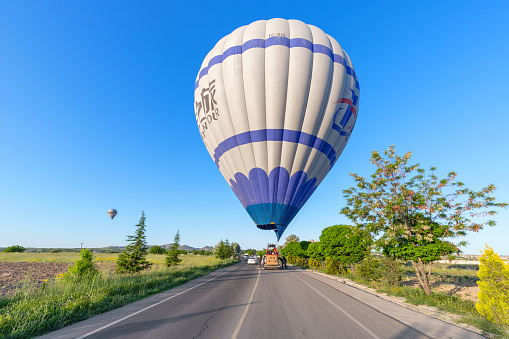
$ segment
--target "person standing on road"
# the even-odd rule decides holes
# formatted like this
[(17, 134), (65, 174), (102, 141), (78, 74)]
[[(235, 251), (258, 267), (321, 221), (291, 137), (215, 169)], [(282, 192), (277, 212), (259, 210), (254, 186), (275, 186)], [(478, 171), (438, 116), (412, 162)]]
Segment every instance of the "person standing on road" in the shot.
[(282, 256), (282, 269), (284, 265), (284, 269), (287, 269), (287, 260), (285, 256)]

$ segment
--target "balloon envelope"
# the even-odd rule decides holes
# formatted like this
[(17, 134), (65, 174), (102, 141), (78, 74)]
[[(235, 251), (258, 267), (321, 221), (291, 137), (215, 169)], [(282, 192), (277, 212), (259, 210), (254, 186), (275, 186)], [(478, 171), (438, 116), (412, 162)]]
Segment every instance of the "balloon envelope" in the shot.
[(350, 59), (336, 40), (316, 27), (296, 20), (273, 19), (259, 21), (239, 28), (220, 40), (204, 59), (195, 84), (195, 115), (201, 137), (212, 159), (258, 228), (275, 231), (278, 241), (288, 225), (337, 161), (343, 150), (355, 125), (359, 100), (359, 83)]
[(112, 220), (117, 214), (117, 210), (115, 209), (109, 209), (108, 212), (108, 214)]

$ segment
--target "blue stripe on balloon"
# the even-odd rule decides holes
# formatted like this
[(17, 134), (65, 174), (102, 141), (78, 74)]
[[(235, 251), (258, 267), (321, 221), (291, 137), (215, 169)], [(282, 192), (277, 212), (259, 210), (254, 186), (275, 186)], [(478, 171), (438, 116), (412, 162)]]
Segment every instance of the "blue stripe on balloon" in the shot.
[(267, 48), (271, 46), (285, 46), (289, 48), (298, 48), (296, 47), (306, 48), (313, 52), (327, 55), (336, 63), (343, 65), (346, 69), (346, 73), (354, 78), (356, 88), (359, 89), (359, 83), (355, 72), (352, 67), (347, 66), (344, 58), (338, 54), (334, 54), (332, 50), (328, 47), (320, 44), (314, 44), (309, 40), (301, 38), (295, 38), (291, 39), (284, 37), (276, 37), (278, 36), (265, 39), (253, 39), (246, 42), (242, 45), (233, 46), (229, 48), (220, 55), (214, 56), (209, 62), (207, 66), (200, 70), (198, 78), (195, 84), (195, 91), (199, 85), (199, 81), (204, 75), (208, 74), (208, 70), (213, 66), (220, 63), (230, 56), (243, 53), (252, 48)]
[(226, 139), (219, 144), (214, 151), (214, 159), (215, 163), (219, 168), (219, 160), (223, 154), (232, 149), (239, 146), (250, 143), (269, 141), (283, 141), (301, 144), (315, 149), (326, 155), (330, 161), (332, 167), (336, 154), (331, 145), (324, 140), (313, 135), (304, 132), (284, 129), (263, 129), (261, 130), (249, 131), (235, 135)]
[(266, 230), (274, 230), (279, 238), (284, 231), (286, 227), (292, 220), (317, 188), (317, 178), (308, 178), (305, 172), (299, 171), (290, 176), (288, 170), (282, 167), (276, 167), (268, 174), (263, 169), (254, 167), (250, 170), (248, 177), (241, 172), (235, 173), (234, 178), (230, 180), (231, 187), (235, 194), (255, 223), (257, 227)]

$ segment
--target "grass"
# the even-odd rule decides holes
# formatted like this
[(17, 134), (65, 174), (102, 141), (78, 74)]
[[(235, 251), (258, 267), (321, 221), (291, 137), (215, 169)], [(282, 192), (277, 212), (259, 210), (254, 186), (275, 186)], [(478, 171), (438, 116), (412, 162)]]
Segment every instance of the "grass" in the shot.
[[(211, 256), (205, 256), (185, 255), (181, 264), (176, 267), (168, 268), (161, 265), (156, 265), (150, 270), (141, 273), (121, 275), (105, 273), (88, 280), (84, 279), (71, 281), (64, 281), (57, 277), (43, 284), (42, 288), (37, 288), (28, 277), (25, 281), (23, 287), (14, 294), (0, 299), (0, 338), (29, 338), (49, 332), (92, 316), (169, 289), (233, 263), (233, 261), (217, 259)], [(43, 260), (50, 259), (46, 255), (62, 255), (67, 257), (58, 259), (70, 261), (68, 253), (57, 253), (55, 254), (45, 254)], [(164, 260), (164, 255), (155, 255), (150, 260), (159, 261)]]
[(444, 294), (445, 293), (434, 292), (429, 296), (424, 293), (421, 288), (413, 288), (402, 286), (391, 287), (378, 285), (373, 287), (378, 287), (378, 291), (390, 295), (405, 298), (406, 302), (415, 305), (425, 305), (435, 307), (440, 310), (455, 314), (462, 316), (460, 322), (466, 323), (478, 328), (487, 333), (495, 334), (501, 338), (509, 338), (509, 326), (498, 326), (480, 315), (475, 308), (475, 302), (461, 299), (459, 296)]
[[(0, 261), (9, 262), (32, 262), (55, 263), (74, 263), (80, 256), (79, 252), (44, 253), (10, 253), (0, 252)], [(98, 253), (94, 255), (96, 262), (114, 262), (117, 260), (119, 253)], [(184, 260), (183, 264), (200, 262), (205, 258), (210, 258), (213, 256), (208, 256), (192, 255), (190, 254), (181, 256)], [(162, 264), (166, 255), (154, 254), (149, 254), (147, 257), (148, 260), (156, 264)]]

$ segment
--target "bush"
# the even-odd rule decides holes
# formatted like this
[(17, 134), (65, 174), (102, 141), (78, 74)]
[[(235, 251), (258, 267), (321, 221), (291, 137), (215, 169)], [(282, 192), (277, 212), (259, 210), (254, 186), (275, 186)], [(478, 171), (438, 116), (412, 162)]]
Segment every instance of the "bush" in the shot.
[(340, 263), (337, 261), (336, 261), (329, 257), (327, 257), (325, 261), (325, 273), (328, 274), (336, 275), (340, 273), (341, 271), (340, 267)]
[(149, 254), (166, 254), (166, 250), (162, 247), (157, 245), (155, 245), (149, 249)]
[(403, 272), (399, 262), (394, 259), (390, 257), (384, 257), (380, 262), (381, 265), (380, 270), (381, 281), (385, 284), (390, 286), (394, 286), (398, 284), (402, 280)]
[(370, 256), (361, 261), (356, 267), (357, 271), (357, 275), (361, 280), (368, 281), (380, 281), (381, 277), (379, 265), (379, 261)]
[(4, 252), (17, 253), (21, 253), (25, 252), (25, 248), (21, 246), (17, 245), (12, 245), (14, 246), (7, 247), (4, 251)]
[(94, 266), (93, 262), (94, 258), (93, 253), (88, 249), (83, 249), (80, 254), (80, 259), (77, 260), (74, 265), (70, 267), (65, 275), (65, 279), (80, 278), (91, 278), (95, 276), (99, 273), (98, 269)]
[(310, 267), (317, 268), (321, 268), (322, 266), (321, 267), (321, 262), (318, 260), (310, 258), (308, 263)]
[(491, 322), (499, 324), (509, 324), (509, 265), (499, 258), (492, 248), (487, 246), (480, 258), (480, 266), (477, 274), (480, 280), (477, 283), (480, 289), (478, 295), (479, 301), (475, 306), (479, 314), (486, 317)]

